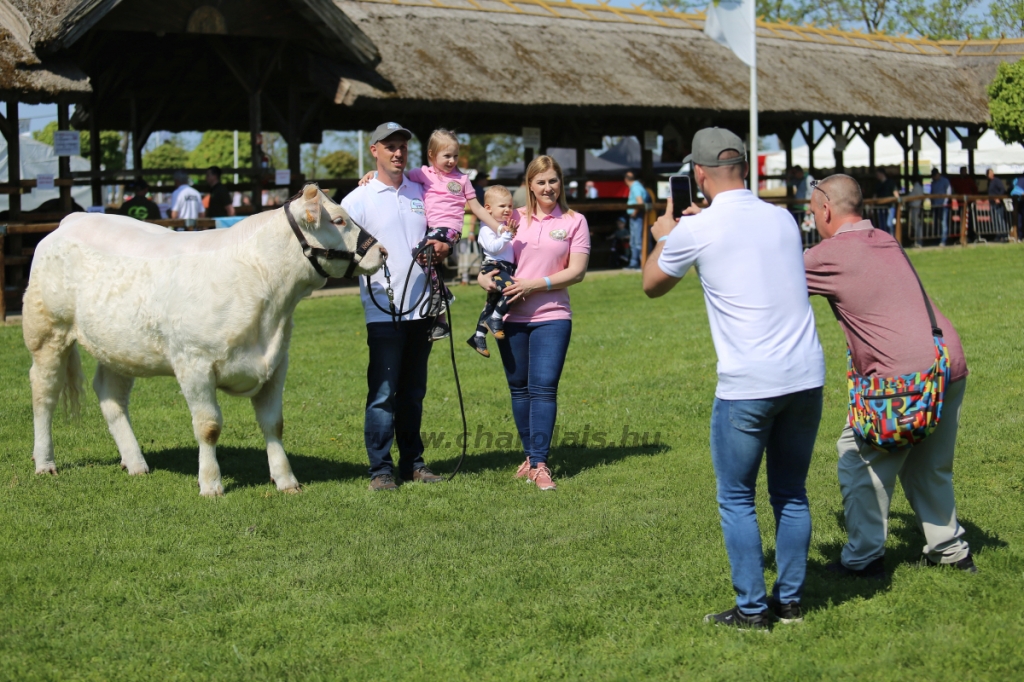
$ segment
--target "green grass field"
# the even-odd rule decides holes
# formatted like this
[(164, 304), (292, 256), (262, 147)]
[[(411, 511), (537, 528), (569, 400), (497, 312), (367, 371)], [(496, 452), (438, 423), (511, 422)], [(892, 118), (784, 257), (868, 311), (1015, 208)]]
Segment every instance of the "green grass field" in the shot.
[[(483, 360), (464, 344), (483, 300), (479, 288), (458, 288), (455, 309), (456, 349), (472, 435), (464, 472), (451, 484), (404, 486), (394, 494), (368, 493), (361, 433), (367, 356), (362, 313), (357, 296), (304, 301), (297, 310), (285, 402), (285, 444), (305, 494), (283, 496), (270, 484), (264, 447), (248, 401), (221, 396), (226, 423), (218, 451), (227, 495), (213, 501), (197, 495), (197, 450), (183, 398), (171, 378), (137, 381), (132, 404), (133, 425), (153, 474), (126, 476), (90, 388), (79, 423), (56, 420), (57, 477), (33, 475), (29, 356), (16, 326), (0, 329), (0, 679), (805, 679), (838, 678), (943, 680), (1012, 679), (1024, 673), (1024, 423), (1022, 419), (1024, 300), (1024, 246), (993, 246), (913, 253), (928, 291), (960, 331), (971, 367), (956, 464), (958, 511), (979, 567), (978, 575), (915, 566), (924, 541), (901, 492), (894, 506), (887, 557), (891, 580), (880, 584), (832, 577), (822, 567), (837, 558), (845, 537), (833, 446), (845, 415), (845, 344), (826, 304), (813, 300), (828, 366), (824, 414), (808, 484), (814, 523), (803, 623), (756, 634), (706, 626), (701, 617), (733, 604), (708, 448), (708, 424), (715, 383), (715, 358), (699, 283), (691, 273), (670, 296), (651, 302), (642, 295), (638, 275), (595, 277), (572, 289), (576, 320), (559, 401), (560, 444), (551, 455), (559, 490), (547, 494), (511, 477), (522, 455), (497, 437), (514, 430), (499, 359)], [(451, 471), (459, 453), (452, 436), (461, 427), (447, 344), (434, 350), (423, 423), (436, 442), (425, 455), (435, 471)], [(770, 574), (774, 568), (772, 516), (763, 490), (758, 498)]]

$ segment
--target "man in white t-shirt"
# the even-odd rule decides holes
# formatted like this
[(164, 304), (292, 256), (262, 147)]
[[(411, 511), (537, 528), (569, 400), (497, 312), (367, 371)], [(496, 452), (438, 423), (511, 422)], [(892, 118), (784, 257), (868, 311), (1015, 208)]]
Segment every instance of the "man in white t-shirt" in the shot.
[[(387, 251), (387, 264), (398, 312), (408, 311), (396, 323), (390, 315), (384, 268), (371, 276), (369, 288), (364, 277), (360, 279), (360, 289), (366, 322), (369, 352), (368, 389), (364, 422), (364, 438), (370, 465), (370, 489), (375, 491), (396, 490), (396, 474), (404, 480), (431, 483), (444, 480), (427, 468), (423, 458), (424, 446), (420, 433), (423, 400), (427, 389), (427, 364), (432, 345), (429, 339), (432, 319), (422, 319), (420, 300), (427, 285), (427, 277), (423, 268), (412, 264), (413, 255), (427, 228), (422, 185), (411, 181), (404, 175), (411, 133), (395, 122), (380, 124), (371, 136), (369, 149), (376, 162), (375, 178), (345, 196), (341, 204), (355, 222), (376, 238)], [(450, 245), (434, 240), (435, 262), (440, 262), (449, 255)], [(391, 450), (396, 443), (400, 456), (396, 472)]]
[(187, 173), (178, 170), (174, 175), (175, 189), (171, 195), (171, 219), (182, 219), (188, 221), (193, 221), (205, 215), (205, 211), (202, 201), (202, 195), (188, 184), (189, 179)]
[[(768, 628), (773, 615), (783, 622), (802, 621), (800, 607), (811, 528), (805, 484), (821, 413), (824, 362), (807, 293), (799, 229), (789, 211), (760, 201), (745, 187), (746, 149), (740, 138), (725, 129), (705, 128), (694, 136), (691, 155), (683, 162), (693, 162), (695, 182), (711, 203), (703, 212), (693, 204), (678, 222), (672, 218), (672, 204), (651, 230), (658, 242), (643, 272), (644, 293), (653, 298), (665, 295), (693, 265), (702, 285), (718, 362), (718, 382), (711, 420), (710, 450), (717, 481), (717, 497), (737, 605), (724, 613), (707, 615), (705, 622), (749, 628)], [(776, 561), (779, 574), (769, 600), (763, 576), (764, 559), (755, 507), (755, 482), (765, 452), (768, 487), (776, 522)]]

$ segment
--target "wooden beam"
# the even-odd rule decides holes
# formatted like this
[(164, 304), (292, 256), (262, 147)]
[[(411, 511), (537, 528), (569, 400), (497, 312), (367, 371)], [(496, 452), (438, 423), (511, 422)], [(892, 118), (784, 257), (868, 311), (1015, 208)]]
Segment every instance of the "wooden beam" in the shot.
[(122, 0), (87, 0), (83, 2), (69, 3), (71, 9), (58, 24), (56, 30), (52, 33), (54, 37), (45, 44), (44, 49), (48, 52), (54, 52), (69, 47), (86, 33), (114, 8), (120, 4)]
[(99, 98), (94, 96), (89, 108), (90, 118), (89, 122), (90, 134), (90, 158), (92, 205), (96, 206), (103, 205), (102, 184), (100, 177), (102, 161), (101, 134), (99, 127), (97, 106)]
[(298, 13), (328, 40), (328, 44), (335, 46), (362, 65), (372, 67), (380, 62), (380, 54), (373, 42), (332, 0), (288, 0)]
[[(59, 101), (57, 106), (58, 130), (67, 131), (70, 129), (69, 115), (69, 106), (67, 102)], [(61, 185), (59, 188), (61, 207), (64, 212), (69, 213), (72, 211), (72, 202), (71, 187), (66, 185)], [(59, 156), (58, 160), (59, 179), (70, 179), (70, 158), (66, 156)]]
[[(18, 115), (19, 101), (15, 97), (6, 101), (7, 118), (3, 122), (3, 133), (8, 145), (8, 184), (17, 186), (21, 178), (20, 173), (21, 169), (20, 160), (20, 140), (18, 124), (19, 114)], [(9, 194), (9, 216), (11, 220), (19, 220), (21, 216), (21, 193)]]

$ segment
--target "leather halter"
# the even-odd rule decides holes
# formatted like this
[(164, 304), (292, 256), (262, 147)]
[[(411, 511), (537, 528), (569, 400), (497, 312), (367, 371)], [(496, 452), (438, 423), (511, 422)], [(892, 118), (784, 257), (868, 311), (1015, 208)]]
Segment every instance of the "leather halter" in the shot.
[(319, 275), (326, 278), (330, 276), (323, 268), (317, 259), (322, 257), (328, 260), (349, 260), (350, 264), (343, 277), (349, 278), (353, 276), (355, 268), (372, 246), (378, 241), (368, 233), (360, 225), (356, 251), (329, 249), (311, 246), (305, 238), (289, 208), (294, 201), (293, 199), (284, 205), (284, 211), (290, 227), (299, 242), (305, 256)]

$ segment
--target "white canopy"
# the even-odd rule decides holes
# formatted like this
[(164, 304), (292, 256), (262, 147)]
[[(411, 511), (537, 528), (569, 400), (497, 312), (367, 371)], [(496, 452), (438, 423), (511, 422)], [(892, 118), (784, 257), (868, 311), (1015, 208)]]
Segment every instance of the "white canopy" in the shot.
[[(34, 179), (40, 174), (58, 175), (58, 159), (52, 147), (36, 140), (29, 134), (20, 135), (21, 179)], [(33, 188), (31, 193), (22, 195), (22, 211), (33, 210), (45, 201), (60, 197), (59, 189), (47, 190), (40, 190)], [(72, 196), (75, 202), (84, 207), (91, 205), (91, 188), (87, 186), (77, 186), (72, 188)], [(0, 175), (4, 182), (8, 182), (8, 152), (6, 140), (0, 135)], [(79, 156), (72, 156), (70, 160), (71, 171), (86, 171), (90, 169), (90, 162)], [(0, 211), (9, 209), (8, 195), (0, 193)]]
[[(974, 155), (976, 172), (980, 174), (992, 167), (998, 175), (1016, 175), (1024, 173), (1024, 147), (1018, 144), (1007, 145), (1000, 141), (993, 130), (988, 130), (980, 138)], [(878, 137), (875, 144), (875, 166), (898, 166), (903, 164), (903, 150), (894, 137)], [(869, 168), (869, 148), (859, 137), (849, 143), (844, 153), (844, 167), (849, 168)], [(931, 167), (940, 167), (941, 153), (939, 147), (929, 137), (924, 136), (919, 154), (919, 159), (923, 172), (928, 172)], [(834, 140), (826, 136), (814, 151), (814, 165), (816, 169), (835, 167)], [(947, 173), (956, 174), (960, 166), (968, 166), (968, 152), (962, 148), (958, 139), (947, 144)], [(785, 152), (767, 152), (766, 173), (772, 175), (785, 174)], [(808, 168), (808, 149), (806, 145), (793, 148), (793, 164)]]

